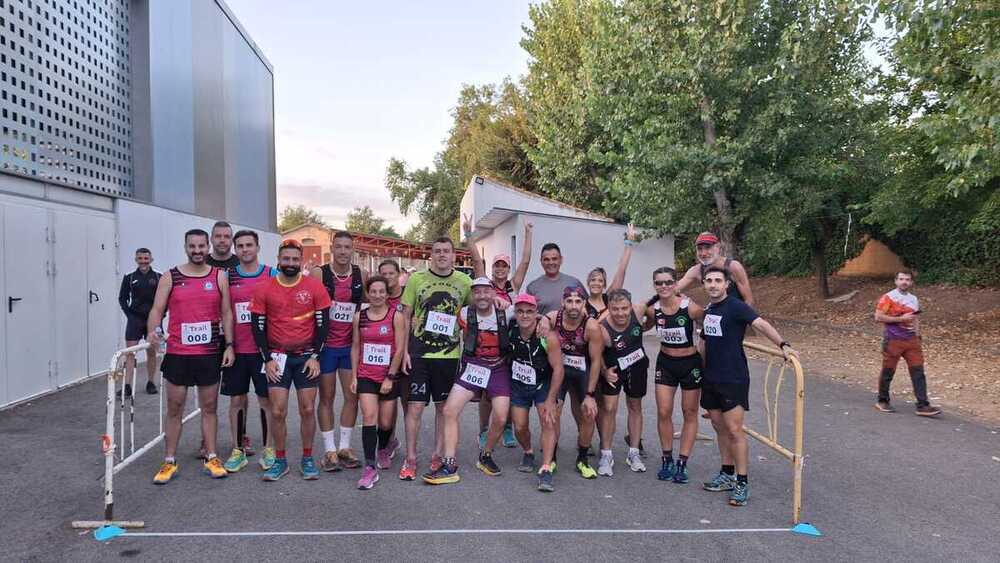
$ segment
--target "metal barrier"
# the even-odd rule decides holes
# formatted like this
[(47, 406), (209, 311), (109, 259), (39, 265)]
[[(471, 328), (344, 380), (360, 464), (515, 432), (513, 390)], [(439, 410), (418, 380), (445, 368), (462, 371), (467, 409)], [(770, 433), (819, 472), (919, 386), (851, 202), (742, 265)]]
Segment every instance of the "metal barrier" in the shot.
[[(135, 378), (138, 371), (138, 361), (132, 372), (131, 381), (126, 382), (122, 361), (131, 354), (149, 349), (150, 343), (143, 341), (136, 345), (119, 350), (112, 357), (106, 377), (107, 386), (106, 409), (106, 429), (101, 438), (102, 444), (102, 454), (105, 458), (104, 485), (104, 520), (92, 521), (74, 521), (71, 525), (75, 528), (98, 528), (109, 525), (113, 525), (123, 528), (139, 528), (145, 526), (143, 521), (114, 521), (113, 516), (114, 501), (113, 492), (114, 475), (164, 440), (165, 436), (163, 425), (163, 401), (162, 376), (160, 382), (160, 393), (158, 393), (158, 435), (136, 449), (135, 440), (135, 413), (134, 396), (136, 387)], [(196, 409), (182, 418), (182, 425), (200, 414), (200, 407)], [(126, 436), (126, 406), (128, 411), (128, 442), (127, 457), (125, 448)], [(119, 421), (116, 440), (116, 409)], [(132, 391), (128, 394), (124, 393), (126, 383)]]
[[(803, 437), (804, 425), (805, 385), (803, 369), (797, 358), (791, 357), (786, 361), (781, 350), (771, 347), (744, 341), (744, 348), (769, 355), (768, 364), (763, 379), (764, 410), (767, 428), (763, 434), (745, 426), (744, 431), (749, 435), (791, 461), (793, 470), (793, 524), (799, 524), (801, 517), (802, 492)], [(778, 432), (779, 427), (778, 404), (786, 371), (791, 365), (795, 377), (794, 444), (790, 450), (779, 443)], [(780, 365), (780, 369), (772, 380), (776, 365)], [(773, 398), (770, 386), (773, 382)]]

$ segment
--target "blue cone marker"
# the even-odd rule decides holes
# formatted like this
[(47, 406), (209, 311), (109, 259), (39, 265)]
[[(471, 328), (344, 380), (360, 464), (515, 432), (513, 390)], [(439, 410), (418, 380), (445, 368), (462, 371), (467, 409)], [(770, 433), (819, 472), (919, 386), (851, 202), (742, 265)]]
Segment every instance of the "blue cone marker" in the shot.
[(125, 533), (125, 530), (119, 527), (111, 525), (107, 525), (99, 528), (94, 531), (94, 538), (99, 541), (108, 541)]
[(823, 535), (817, 528), (812, 525), (808, 523), (799, 523), (790, 530), (791, 532), (799, 534), (817, 537), (821, 537)]

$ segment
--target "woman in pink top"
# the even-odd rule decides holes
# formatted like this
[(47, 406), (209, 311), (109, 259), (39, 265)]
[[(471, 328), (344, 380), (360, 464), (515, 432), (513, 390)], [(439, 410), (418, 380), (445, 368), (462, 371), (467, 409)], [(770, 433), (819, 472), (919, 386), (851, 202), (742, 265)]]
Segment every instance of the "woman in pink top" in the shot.
[(396, 381), (402, 357), (406, 335), (403, 315), (397, 315), (396, 309), (388, 306), (388, 282), (384, 277), (375, 276), (367, 280), (366, 287), (370, 306), (356, 315), (354, 320), (351, 353), (352, 378), (350, 391), (357, 394), (362, 413), (362, 439), (366, 465), (357, 486), (363, 490), (371, 489), (378, 480), (378, 468), (389, 468), (390, 459), (376, 460), (376, 451), (380, 448), (385, 450), (390, 438), (395, 415), (394, 403), (399, 394), (401, 385)]

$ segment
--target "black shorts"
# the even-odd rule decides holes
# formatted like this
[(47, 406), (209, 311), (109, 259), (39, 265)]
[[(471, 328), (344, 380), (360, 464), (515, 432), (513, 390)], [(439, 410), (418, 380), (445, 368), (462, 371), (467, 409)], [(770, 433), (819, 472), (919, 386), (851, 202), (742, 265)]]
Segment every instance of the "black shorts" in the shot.
[(263, 362), (260, 354), (236, 354), (234, 364), (227, 368), (223, 369), (220, 393), (226, 396), (235, 396), (246, 395), (249, 391), (250, 382), (252, 381), (255, 393), (259, 397), (266, 398), (268, 394), (268, 383), (265, 375), (262, 370)]
[(389, 393), (381, 394), (381, 383), (365, 378), (359, 377), (357, 381), (357, 394), (371, 394), (378, 395), (380, 401), (390, 401), (400, 397), (401, 381), (395, 381)]
[(125, 332), (125, 340), (137, 342), (147, 337), (147, 326), (148, 318), (131, 315), (127, 315), (127, 320)]
[(164, 378), (172, 384), (185, 387), (198, 386), (209, 386), (218, 384), (221, 377), (221, 358), (220, 354), (198, 355), (165, 354), (162, 364), (161, 369)]
[(305, 354), (293, 355), (295, 354), (289, 354), (286, 359), (285, 366), (280, 382), (267, 381), (269, 388), (280, 387), (289, 390), (294, 382), (296, 390), (308, 389), (318, 387), (321, 378), (320, 374), (310, 380), (304, 370), (305, 365), (310, 356)]
[(702, 382), (702, 391), (700, 401), (701, 407), (706, 410), (719, 410), (726, 412), (738, 406), (742, 406), (745, 411), (749, 411), (749, 381), (742, 383), (716, 383)]
[(446, 400), (455, 381), (459, 362), (458, 358), (445, 359), (435, 358), (424, 358), (416, 357), (412, 359), (409, 386), (408, 401), (422, 402), (428, 405), (432, 399), (436, 403), (442, 403)]
[(572, 400), (582, 401), (586, 396), (589, 380), (589, 373), (566, 366), (564, 369), (564, 378), (558, 396), (558, 401), (563, 403), (568, 392), (572, 391)]
[(598, 387), (602, 395), (611, 396), (617, 396), (624, 390), (627, 398), (639, 399), (645, 396), (647, 392), (647, 385), (649, 366), (649, 359), (645, 357), (619, 374), (619, 380), (612, 386), (604, 376), (600, 377)]
[(692, 390), (701, 388), (702, 366), (702, 357), (696, 352), (691, 355), (683, 357), (668, 356), (661, 351), (658, 355), (655, 374), (655, 383), (672, 387), (680, 386), (682, 390)]

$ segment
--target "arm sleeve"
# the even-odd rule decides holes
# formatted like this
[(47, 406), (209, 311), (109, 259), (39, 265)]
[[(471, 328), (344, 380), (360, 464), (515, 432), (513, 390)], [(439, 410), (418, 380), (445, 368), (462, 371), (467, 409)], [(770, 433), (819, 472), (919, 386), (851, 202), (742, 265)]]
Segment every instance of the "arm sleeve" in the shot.
[(122, 310), (127, 316), (131, 314), (129, 302), (130, 290), (130, 285), (129, 281), (130, 275), (126, 274), (122, 279), (118, 299), (119, 304)]
[(251, 325), (254, 341), (258, 348), (262, 358), (266, 363), (270, 358), (270, 352), (266, 330), (266, 316), (263, 314), (251, 312)]
[(322, 308), (314, 311), (314, 335), (312, 345), (314, 352), (318, 354), (322, 350), (328, 334), (329, 326), (329, 308)]

